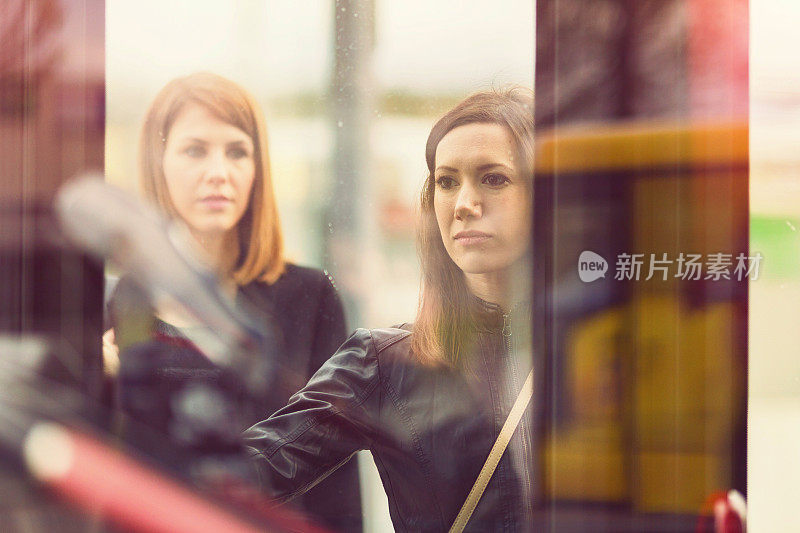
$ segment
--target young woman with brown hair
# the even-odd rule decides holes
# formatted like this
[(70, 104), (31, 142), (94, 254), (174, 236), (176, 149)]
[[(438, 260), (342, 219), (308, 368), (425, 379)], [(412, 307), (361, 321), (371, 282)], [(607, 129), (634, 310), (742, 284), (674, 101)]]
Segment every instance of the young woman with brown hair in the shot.
[[(236, 83), (215, 74), (199, 73), (172, 80), (157, 94), (146, 115), (140, 139), (139, 169), (143, 195), (169, 216), (186, 226), (231, 298), (245, 302), (261, 323), (272, 332), (275, 343), (268, 354), (252, 354), (256, 357), (270, 357), (274, 373), (261, 396), (239, 398), (238, 413), (221, 413), (221, 424), (237, 426), (233, 435), (285, 404), (291, 394), (303, 385), (345, 339), (345, 322), (341, 302), (332, 281), (323, 271), (287, 263), (283, 254), (283, 241), (271, 178), (265, 123), (256, 99)], [(142, 301), (132, 279), (122, 278), (110, 302), (109, 313), (120, 352), (118, 395), (122, 409), (134, 418), (176, 441), (182, 433), (172, 413), (183, 392), (199, 385), (224, 381), (218, 368), (192, 345), (186, 334), (189, 328), (202, 327), (178, 307), (160, 302), (156, 307)], [(328, 527), (361, 530), (361, 516), (357, 465), (354, 461), (304, 498), (300, 507)], [(143, 373), (144, 358), (157, 357), (157, 368)], [(176, 442), (176, 448), (198, 447), (197, 443)], [(149, 353), (135, 348), (149, 342)]]
[(514, 404), (527, 408), (532, 364), (528, 324), (530, 320), (529, 254), (531, 239), (533, 157), (533, 101), (528, 91), (516, 90), (476, 93), (458, 104), (435, 124), (427, 141), (426, 156), (429, 173), (422, 192), (418, 242), (422, 262), (423, 286), (416, 324), (383, 330), (358, 330), (283, 408), (244, 433), (263, 486), (278, 500), (286, 500), (304, 492), (362, 448), (371, 450), (387, 494), (392, 520), (397, 531), (444, 531), (454, 525), (476, 531), (513, 531), (529, 529), (531, 486), (529, 468), (533, 463), (530, 428), (524, 417), (499, 461), (471, 514), (459, 513), (493, 447)]

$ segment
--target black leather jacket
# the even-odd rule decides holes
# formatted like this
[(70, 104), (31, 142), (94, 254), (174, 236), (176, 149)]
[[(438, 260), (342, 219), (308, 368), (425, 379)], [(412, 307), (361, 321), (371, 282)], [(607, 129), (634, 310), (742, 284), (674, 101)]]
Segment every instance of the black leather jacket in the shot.
[[(391, 517), (396, 531), (446, 531), (451, 526), (490, 451), (531, 366), (529, 342), (521, 342), (509, 326), (509, 316), (487, 303), (487, 329), (478, 336), (473, 354), (464, 370), (421, 366), (410, 351), (411, 332), (403, 329), (358, 330), (289, 402), (287, 406), (245, 432), (244, 438), (253, 455), (261, 482), (278, 500), (286, 500), (304, 492), (359, 450), (371, 450), (388, 497)], [(531, 466), (533, 462), (529, 417), (530, 405), (468, 525), (468, 531), (522, 531), (530, 529)]]

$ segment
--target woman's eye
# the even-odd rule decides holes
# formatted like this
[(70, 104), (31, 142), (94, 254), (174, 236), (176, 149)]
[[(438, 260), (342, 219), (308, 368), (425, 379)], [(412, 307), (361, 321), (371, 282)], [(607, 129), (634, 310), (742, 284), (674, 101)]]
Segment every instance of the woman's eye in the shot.
[(494, 187), (503, 185), (509, 181), (507, 177), (501, 174), (489, 174), (484, 177), (484, 183)]
[(232, 159), (240, 159), (244, 158), (249, 157), (249, 152), (243, 148), (232, 148), (227, 151), (228, 156)]
[(190, 157), (196, 158), (201, 157), (206, 153), (203, 147), (194, 145), (187, 147), (183, 152)]
[(441, 189), (445, 190), (450, 189), (455, 186), (456, 183), (454, 179), (448, 176), (442, 176), (436, 179), (436, 185)]

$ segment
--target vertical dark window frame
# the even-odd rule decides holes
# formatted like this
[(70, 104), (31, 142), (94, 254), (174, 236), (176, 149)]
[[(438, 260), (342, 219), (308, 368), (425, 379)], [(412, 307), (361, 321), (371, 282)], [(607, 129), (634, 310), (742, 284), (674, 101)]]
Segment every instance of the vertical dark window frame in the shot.
[(0, 115), (3, 121), (1, 138), (4, 163), (0, 168), (0, 256), (0, 331), (6, 334), (43, 335), (68, 367), (54, 370), (56, 379), (79, 380), (83, 392), (96, 399), (103, 395), (101, 346), (103, 306), (103, 264), (76, 251), (64, 242), (52, 209), (52, 200), (60, 185), (76, 175), (89, 171), (103, 171), (105, 123), (105, 0), (82, 0), (75, 2), (11, 2), (7, 8), (6, 47), (3, 52)]

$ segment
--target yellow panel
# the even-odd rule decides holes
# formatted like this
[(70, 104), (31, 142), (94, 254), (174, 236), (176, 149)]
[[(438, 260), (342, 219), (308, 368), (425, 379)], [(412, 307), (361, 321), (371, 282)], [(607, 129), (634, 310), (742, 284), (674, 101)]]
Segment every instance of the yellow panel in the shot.
[(622, 503), (629, 500), (629, 490), (625, 471), (626, 451), (623, 444), (621, 377), (618, 373), (619, 367), (618, 339), (623, 317), (622, 311), (618, 309), (599, 313), (574, 329), (567, 339), (566, 384), (572, 400), (570, 424), (561, 428), (545, 442), (546, 484), (550, 498), (573, 500)]
[(639, 447), (680, 452), (719, 451), (730, 441), (735, 393), (732, 364), (734, 309), (731, 303), (719, 303), (704, 309), (692, 310), (684, 308), (677, 299), (651, 297), (634, 302), (636, 327), (634, 331), (636, 430)]
[(626, 458), (623, 450), (619, 428), (609, 425), (592, 427), (581, 426), (559, 435), (557, 439), (549, 439), (545, 446), (546, 476), (545, 484), (550, 498), (611, 503), (616, 502), (621, 503), (627, 501), (629, 493), (624, 467)]
[(700, 124), (678, 123), (668, 124), (634, 123), (566, 129), (560, 129), (542, 134), (537, 141), (536, 172), (551, 173), (587, 172), (613, 170), (637, 170), (679, 164), (694, 165), (723, 164), (747, 164), (749, 139), (747, 123), (736, 123), (723, 124)]
[[(730, 444), (735, 413), (737, 395), (735, 370), (732, 364), (734, 305), (726, 301), (695, 310), (683, 305), (678, 297), (639, 294), (629, 306), (603, 311), (576, 326), (567, 338), (566, 387), (571, 397), (571, 419), (561, 423), (545, 444), (546, 484), (550, 497), (557, 499), (610, 502), (633, 501), (638, 509), (693, 513), (696, 500), (711, 490), (729, 487)], [(623, 435), (631, 435), (628, 445)]]
[(711, 454), (642, 453), (636, 462), (635, 469), (640, 480), (636, 485), (639, 489), (634, 496), (635, 509), (645, 512), (676, 512), (695, 513), (700, 511), (706, 498), (715, 491), (730, 488), (722, 479), (724, 463), (717, 457)]

